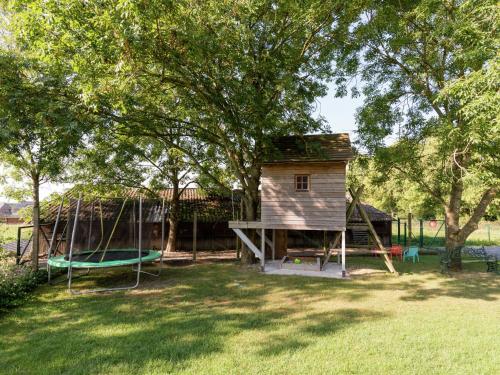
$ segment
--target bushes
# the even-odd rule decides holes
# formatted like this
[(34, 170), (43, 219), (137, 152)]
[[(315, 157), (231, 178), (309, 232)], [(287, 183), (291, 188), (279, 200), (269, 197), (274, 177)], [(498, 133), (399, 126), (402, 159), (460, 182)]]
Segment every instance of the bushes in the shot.
[(0, 249), (0, 311), (20, 305), (25, 300), (29, 297), (31, 291), (35, 289), (36, 286), (46, 281), (47, 274), (45, 270), (41, 270), (36, 272), (32, 270), (29, 266), (20, 266), (16, 265), (11, 261), (9, 261), (9, 255)]

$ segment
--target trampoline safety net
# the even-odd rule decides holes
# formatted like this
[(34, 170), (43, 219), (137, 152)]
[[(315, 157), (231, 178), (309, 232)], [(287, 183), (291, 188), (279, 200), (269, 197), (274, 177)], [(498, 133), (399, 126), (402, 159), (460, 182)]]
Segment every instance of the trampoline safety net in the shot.
[[(125, 261), (139, 257), (139, 241), (141, 241), (141, 258), (147, 257), (151, 249), (161, 251), (162, 214), (167, 211), (162, 208), (162, 200), (143, 200), (141, 211), (139, 200), (122, 198), (88, 201), (81, 201), (77, 214), (78, 201), (71, 198), (66, 214), (66, 240), (64, 250), (64, 259), (69, 261), (71, 244), (72, 244), (72, 261), (79, 262), (101, 263), (117, 261)], [(142, 230), (139, 234), (139, 221), (142, 217)]]

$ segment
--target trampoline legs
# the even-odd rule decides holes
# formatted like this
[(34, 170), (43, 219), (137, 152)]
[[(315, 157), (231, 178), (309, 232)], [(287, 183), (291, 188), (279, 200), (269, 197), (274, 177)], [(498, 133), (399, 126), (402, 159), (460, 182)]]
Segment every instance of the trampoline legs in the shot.
[[(145, 271), (140, 271), (141, 273), (156, 277), (162, 276), (161, 275), (161, 271), (160, 271), (157, 273), (156, 274)], [(135, 271), (137, 270), (133, 268), (134, 272)]]
[[(162, 264), (162, 262), (161, 261), (160, 267), (157, 273), (153, 273), (141, 270), (141, 271), (138, 272), (145, 274), (152, 276), (157, 277), (161, 276)], [(137, 271), (137, 269), (133, 266), (132, 265), (132, 270), (135, 271)]]
[(72, 273), (68, 272), (69, 276), (68, 283), (68, 291), (73, 295), (81, 295), (95, 293), (107, 292), (112, 291), (129, 290), (134, 289), (138, 287), (140, 282), (141, 267), (141, 263), (140, 262), (137, 269), (137, 273), (135, 285), (129, 286), (110, 288), (106, 288), (94, 289), (78, 291), (71, 288)]
[[(54, 285), (62, 283), (67, 281), (68, 279), (68, 275), (65, 279), (57, 281), (53, 281), (52, 276), (52, 272), (51, 269), (53, 268), (48, 265), (47, 269), (48, 273), (48, 284), (50, 285)], [(83, 274), (78, 275), (75, 277), (73, 277), (73, 279), (77, 279), (82, 277), (87, 276), (90, 274), (90, 268), (87, 268), (86, 272)]]

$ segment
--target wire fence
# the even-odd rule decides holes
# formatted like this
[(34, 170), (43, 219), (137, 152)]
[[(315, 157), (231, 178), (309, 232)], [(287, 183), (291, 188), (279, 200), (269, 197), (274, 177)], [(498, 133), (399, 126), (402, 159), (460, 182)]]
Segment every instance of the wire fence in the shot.
[[(432, 220), (414, 219), (410, 222), (405, 219), (397, 219), (392, 221), (392, 244), (400, 244), (404, 246), (416, 245), (422, 248), (441, 248), (445, 246), (446, 230), (446, 225), (444, 220)], [(466, 242), (466, 245), (496, 245), (500, 244), (500, 222), (490, 222), (484, 221), (479, 224), (479, 228), (470, 235)]]

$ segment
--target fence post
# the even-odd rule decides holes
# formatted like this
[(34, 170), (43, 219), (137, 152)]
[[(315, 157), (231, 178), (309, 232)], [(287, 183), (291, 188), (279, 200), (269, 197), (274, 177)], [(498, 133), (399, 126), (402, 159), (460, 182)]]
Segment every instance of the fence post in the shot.
[(192, 248), (193, 254), (193, 262), (196, 262), (197, 256), (197, 211), (194, 211), (193, 222), (193, 250)]
[(412, 216), (412, 212), (408, 213), (408, 218), (407, 222), (408, 228), (407, 227), (408, 233), (408, 238), (409, 246), (411, 246), (412, 240), (412, 221), (413, 217)]
[(404, 223), (404, 229), (403, 244), (405, 248), (407, 245), (407, 223)]
[(17, 230), (17, 234), (16, 253), (16, 265), (19, 265), (20, 263), (21, 251), (21, 227), (18, 227)]
[(422, 248), (423, 248), (423, 219), (421, 219), (419, 220), (420, 224), (420, 230), (419, 247)]
[(399, 217), (398, 216), (397, 223), (397, 239), (398, 245), (401, 244), (401, 222)]

